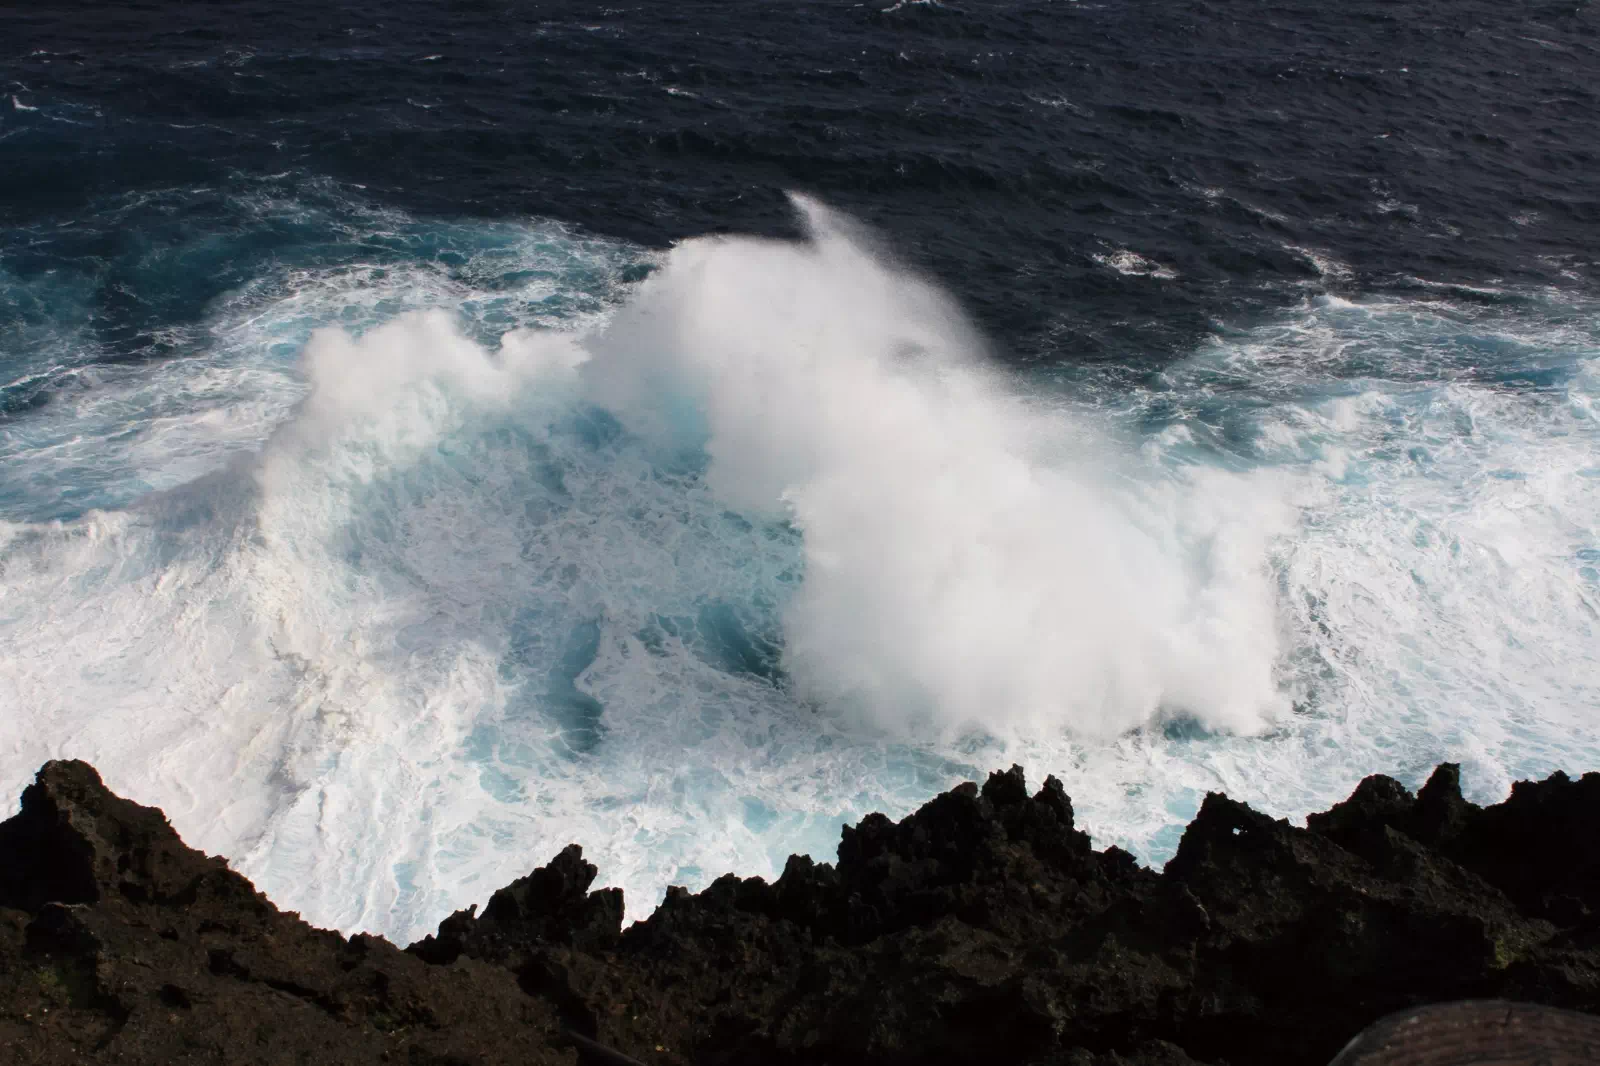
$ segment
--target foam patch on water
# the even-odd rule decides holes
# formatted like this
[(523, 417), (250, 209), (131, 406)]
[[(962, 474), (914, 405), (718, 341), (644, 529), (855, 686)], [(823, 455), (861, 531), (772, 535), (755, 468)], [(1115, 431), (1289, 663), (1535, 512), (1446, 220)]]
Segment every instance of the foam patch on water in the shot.
[(1104, 253), (1097, 253), (1091, 256), (1098, 263), (1125, 276), (1144, 276), (1164, 280), (1172, 280), (1178, 276), (1176, 271), (1153, 260), (1127, 249), (1117, 249)]
[[(1218, 450), (1252, 463), (1304, 471), (1304, 531), (1284, 546), (1279, 578), (1297, 635), (1287, 674), (1305, 712), (1331, 719), (1326, 727), (1348, 753), (1366, 748), (1368, 765), (1387, 757), (1416, 775), (1440, 749), (1469, 764), (1468, 775), (1488, 792), (1506, 788), (1510, 775), (1543, 772), (1559, 764), (1588, 769), (1596, 757), (1600, 615), (1594, 566), (1600, 486), (1595, 467), (1600, 434), (1593, 410), (1598, 357), (1595, 310), (1546, 293), (1515, 312), (1412, 303), (1316, 301), (1297, 320), (1222, 346), (1172, 373), (1158, 405), (1178, 402), (1212, 414), (1181, 420)], [(1241, 378), (1264, 408), (1247, 413), (1229, 393)]]
[[(1086, 372), (1018, 380), (995, 372), (949, 298), (886, 260), (850, 224), (813, 205), (807, 242), (698, 241), (679, 246), (641, 286), (615, 287), (640, 252), (543, 225), (437, 224), (352, 207), (340, 223), (359, 239), (489, 249), (442, 270), (428, 260), (289, 267), (221, 300), (180, 359), (126, 371), (3, 424), (7, 457), (0, 489), (0, 706), (0, 786), (13, 797), (45, 757), (91, 758), (115, 789), (164, 808), (191, 843), (224, 854), (277, 901), (322, 924), (409, 939), (577, 840), (640, 916), (671, 882), (700, 887), (722, 871), (774, 875), (792, 850), (831, 859), (840, 823), (877, 809), (900, 815), (941, 789), (1012, 761), (1062, 777), (1095, 838), (1161, 862), (1209, 788), (1286, 815), (1327, 806), (1369, 771), (1397, 772), (1412, 785), (1441, 757), (1462, 760), (1474, 796), (1495, 799), (1513, 777), (1600, 766), (1595, 659), (1600, 560), (1596, 308), (1551, 292), (1509, 307), (1322, 299), (1215, 342), (1135, 388)], [(53, 494), (96, 478), (98, 496), (64, 509)]]

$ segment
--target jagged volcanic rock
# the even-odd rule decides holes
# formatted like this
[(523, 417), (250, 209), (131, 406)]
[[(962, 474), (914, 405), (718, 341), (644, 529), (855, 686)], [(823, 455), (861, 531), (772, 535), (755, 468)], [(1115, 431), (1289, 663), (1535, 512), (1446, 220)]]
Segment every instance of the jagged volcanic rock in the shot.
[(1363, 1026), (1395, 1010), (1450, 999), (1497, 997), (1600, 1012), (1600, 774), (1519, 784), (1505, 803), (1483, 809), (1462, 800), (1456, 767), (1443, 765), (1416, 797), (1380, 776), (1302, 830), (1211, 794), (1164, 872), (1146, 870), (1120, 849), (1093, 850), (1057, 780), (1030, 796), (1019, 768), (946, 792), (898, 824), (878, 814), (844, 830), (836, 866), (794, 857), (776, 883), (725, 876), (696, 896), (674, 888), (651, 918), (623, 931), (621, 893), (590, 890), (597, 874), (575, 845), (404, 952), (377, 938), (321, 932), (278, 910), (222, 862), (186, 849), (160, 813), (113, 796), (85, 763), (46, 764), (16, 817), (0, 826), (0, 1062), (580, 1062), (564, 1027), (649, 1064), (821, 1063), (1324, 1064)]
[(548, 1002), (524, 994), (506, 970), (469, 959), (448, 968), (433, 967), (378, 938), (320, 931), (275, 907), (222, 861), (186, 848), (161, 813), (112, 795), (91, 767), (81, 762), (51, 762), (24, 793), (21, 812), (0, 826), (0, 1063), (341, 1063), (571, 1063), (572, 1054), (551, 1047), (559, 1027)]

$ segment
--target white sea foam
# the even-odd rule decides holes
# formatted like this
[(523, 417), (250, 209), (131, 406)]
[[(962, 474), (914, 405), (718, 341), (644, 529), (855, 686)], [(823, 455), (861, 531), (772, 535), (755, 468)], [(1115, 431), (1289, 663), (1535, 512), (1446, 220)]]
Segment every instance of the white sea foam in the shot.
[(1176, 271), (1153, 260), (1127, 249), (1117, 249), (1110, 252), (1093, 254), (1092, 258), (1105, 267), (1127, 276), (1146, 276), (1164, 280), (1174, 279), (1178, 276)]
[(606, 330), (587, 342), (598, 358), (587, 370), (598, 401), (667, 448), (704, 447), (711, 491), (739, 511), (789, 518), (803, 534), (805, 578), (784, 614), (785, 660), (803, 697), (909, 730), (1005, 732), (1018, 725), (1104, 737), (1173, 713), (1234, 731), (1256, 732), (1284, 707), (1271, 677), (1279, 643), (1265, 541), (1288, 528), (1287, 516), (1255, 480), (1211, 471), (1152, 482), (1131, 459), (1055, 412), (1034, 411), (996, 380), (972, 331), (943, 292), (885, 266), (825, 208), (803, 202), (812, 237), (803, 244), (714, 239), (682, 245)]
[[(1095, 837), (1160, 861), (1207, 789), (1219, 788), (1284, 815), (1327, 805), (1369, 771), (1417, 779), (1439, 758), (1462, 760), (1474, 796), (1493, 799), (1514, 776), (1600, 766), (1595, 714), (1600, 590), (1600, 378), (1595, 308), (1547, 293), (1512, 311), (1403, 301), (1318, 300), (1200, 349), (1143, 388), (1107, 387), (1088, 369), (1067, 382), (999, 376), (947, 297), (876, 254), (849, 224), (811, 205), (809, 241), (697, 240), (678, 247), (608, 320), (588, 318), (630, 250), (545, 228), (493, 247), (481, 273), (346, 267), (281, 275), (223, 300), (185, 358), (104, 380), (7, 426), (0, 537), (0, 788), (13, 796), (46, 756), (89, 757), (118, 790), (165, 808), (191, 843), (225, 854), (278, 901), (323, 924), (411, 938), (576, 839), (641, 914), (670, 882), (698, 886), (724, 870), (772, 875), (792, 849), (830, 858), (839, 823), (877, 808), (898, 815), (942, 788), (1010, 761), (1062, 776)], [(64, 519), (47, 493), (98, 478), (100, 509)], [(348, 224), (366, 234), (424, 224), (370, 213)]]

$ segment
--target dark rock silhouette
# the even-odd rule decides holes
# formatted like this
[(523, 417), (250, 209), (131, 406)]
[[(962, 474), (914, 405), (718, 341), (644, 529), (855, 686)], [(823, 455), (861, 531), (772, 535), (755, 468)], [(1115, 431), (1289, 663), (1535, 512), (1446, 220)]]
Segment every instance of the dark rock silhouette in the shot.
[(1498, 998), (1600, 1012), (1600, 773), (1517, 785), (1507, 802), (1482, 809), (1462, 799), (1456, 767), (1443, 765), (1415, 797), (1387, 777), (1367, 778), (1349, 799), (1297, 829), (1216, 794), (1208, 796), (1165, 872), (1150, 871), (1116, 848), (1094, 851), (1055, 779), (1030, 796), (1019, 768), (944, 793), (898, 824), (876, 814), (845, 830), (834, 866), (794, 856), (776, 883), (725, 876), (697, 895), (673, 888), (652, 917), (623, 931), (620, 891), (590, 891), (598, 873), (575, 845), (403, 952), (379, 938), (322, 932), (277, 909), (221, 861), (186, 848), (159, 812), (113, 796), (86, 763), (50, 762), (24, 794), (21, 814), (0, 826), (0, 1062), (757, 1063), (1326, 1064), (1364, 1027), (1397, 1010), (1458, 999)]
[(80, 762), (51, 762), (23, 794), (21, 812), (0, 826), (0, 1063), (65, 1063), (97, 1060), (142, 1063), (561, 1063), (573, 1057), (552, 1047), (560, 1029), (549, 1003), (523, 994), (504, 969), (465, 959), (448, 970), (433, 967), (378, 938), (320, 931), (279, 910), (222, 861), (186, 848), (161, 813), (110, 794), (92, 767)]

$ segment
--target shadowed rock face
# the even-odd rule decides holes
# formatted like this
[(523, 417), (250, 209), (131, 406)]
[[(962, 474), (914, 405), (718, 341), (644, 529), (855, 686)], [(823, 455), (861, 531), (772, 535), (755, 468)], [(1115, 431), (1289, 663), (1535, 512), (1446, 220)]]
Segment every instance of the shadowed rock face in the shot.
[(160, 812), (111, 795), (90, 765), (52, 761), (24, 793), (21, 813), (0, 826), (0, 1063), (66, 1063), (98, 1060), (143, 1063), (561, 1063), (573, 1057), (550, 1046), (558, 1028), (550, 1004), (522, 993), (509, 973), (488, 964), (465, 959), (448, 969), (433, 967), (380, 939), (319, 931), (275, 907), (221, 860), (187, 849)]
[(836, 866), (794, 857), (776, 883), (725, 876), (696, 896), (674, 888), (653, 916), (623, 932), (618, 890), (589, 891), (598, 873), (575, 845), (404, 952), (378, 938), (318, 931), (276, 908), (222, 862), (185, 848), (160, 812), (113, 796), (86, 763), (51, 762), (24, 794), (22, 813), (0, 826), (0, 1061), (566, 1063), (582, 1061), (563, 1027), (648, 1064), (841, 1063), (1326, 1064), (1362, 1027), (1396, 1010), (1449, 1000), (1494, 997), (1600, 1012), (1600, 774), (1519, 784), (1505, 803), (1482, 809), (1462, 800), (1455, 766), (1442, 766), (1416, 797), (1386, 777), (1368, 778), (1347, 801), (1297, 829), (1215, 794), (1208, 797), (1165, 872), (1153, 873), (1116, 848), (1094, 851), (1055, 779), (1030, 796), (1019, 768), (947, 792), (897, 824), (878, 814), (844, 830)]

